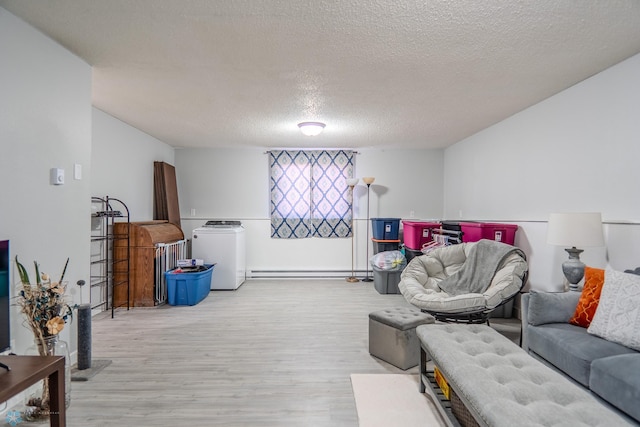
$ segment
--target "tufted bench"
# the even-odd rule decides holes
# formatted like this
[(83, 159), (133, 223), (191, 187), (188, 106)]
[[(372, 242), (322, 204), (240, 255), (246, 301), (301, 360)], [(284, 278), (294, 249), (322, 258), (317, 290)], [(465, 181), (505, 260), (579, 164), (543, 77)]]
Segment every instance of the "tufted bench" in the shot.
[[(608, 426), (630, 425), (615, 413), (603, 405), (587, 392), (557, 372), (533, 358), (507, 338), (486, 325), (430, 324), (418, 326), (416, 330), (421, 346), (420, 369), (420, 391), (424, 393), (429, 384), (426, 365), (430, 357), (446, 380), (450, 389), (452, 410), (463, 425), (474, 425), (498, 427), (529, 426)], [(465, 422), (464, 414), (456, 410), (454, 399), (458, 400), (473, 418), (470, 423)]]
[(391, 364), (401, 369), (405, 370), (418, 365), (420, 347), (416, 333), (416, 326), (431, 323), (435, 321), (433, 317), (416, 309), (405, 307), (394, 307), (374, 312), (369, 314), (369, 350), (370, 354)]

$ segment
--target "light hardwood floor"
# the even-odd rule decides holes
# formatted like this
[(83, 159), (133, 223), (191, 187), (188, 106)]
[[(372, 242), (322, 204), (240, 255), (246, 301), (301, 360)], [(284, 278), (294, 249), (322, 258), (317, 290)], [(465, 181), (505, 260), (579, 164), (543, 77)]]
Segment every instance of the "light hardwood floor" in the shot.
[(372, 311), (394, 306), (409, 306), (401, 295), (379, 295), (370, 283), (348, 283), (343, 280), (248, 280), (237, 291), (215, 291), (196, 306), (166, 306), (118, 311), (114, 320), (106, 314), (93, 317), (93, 359), (111, 359), (113, 363), (87, 382), (72, 382), (72, 400), (68, 415), (68, 425), (77, 427), (110, 426), (358, 426), (357, 415), (350, 382), (350, 373), (417, 373), (417, 367), (404, 372), (368, 354), (368, 314)]

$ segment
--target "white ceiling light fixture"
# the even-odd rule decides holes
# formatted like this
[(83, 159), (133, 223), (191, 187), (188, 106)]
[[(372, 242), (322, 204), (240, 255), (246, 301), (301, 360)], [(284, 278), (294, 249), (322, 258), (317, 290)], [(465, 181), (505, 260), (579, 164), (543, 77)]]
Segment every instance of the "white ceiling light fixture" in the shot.
[(303, 134), (307, 136), (317, 136), (322, 132), (326, 125), (320, 122), (302, 122), (298, 124), (298, 126)]

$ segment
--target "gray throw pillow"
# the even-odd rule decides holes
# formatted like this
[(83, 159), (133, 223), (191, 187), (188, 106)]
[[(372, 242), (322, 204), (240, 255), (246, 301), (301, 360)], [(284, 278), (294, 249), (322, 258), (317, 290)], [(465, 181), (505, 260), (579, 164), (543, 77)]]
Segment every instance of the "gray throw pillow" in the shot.
[(531, 290), (529, 298), (528, 317), (528, 324), (535, 326), (550, 323), (567, 323), (574, 313), (581, 294), (580, 292), (560, 292), (554, 293)]

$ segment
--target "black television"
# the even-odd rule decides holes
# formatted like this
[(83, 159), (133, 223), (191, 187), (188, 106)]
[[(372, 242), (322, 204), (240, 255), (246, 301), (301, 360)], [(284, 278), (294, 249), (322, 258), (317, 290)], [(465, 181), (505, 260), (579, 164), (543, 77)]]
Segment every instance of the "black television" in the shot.
[(9, 240), (0, 240), (0, 352), (3, 352), (11, 348), (10, 337), (10, 298), (9, 293), (10, 289), (9, 282), (10, 258), (9, 249)]

